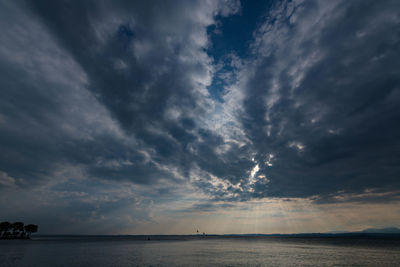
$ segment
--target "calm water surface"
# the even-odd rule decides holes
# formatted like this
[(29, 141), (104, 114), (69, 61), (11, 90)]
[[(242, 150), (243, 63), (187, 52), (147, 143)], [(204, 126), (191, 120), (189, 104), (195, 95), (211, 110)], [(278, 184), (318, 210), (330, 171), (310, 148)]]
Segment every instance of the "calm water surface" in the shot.
[(400, 240), (382, 239), (344, 239), (322, 238), (274, 238), (268, 237), (258, 238), (184, 237), (160, 237), (152, 236), (150, 241), (145, 237), (37, 237), (33, 240), (0, 240), (0, 266), (143, 266), (400, 266)]

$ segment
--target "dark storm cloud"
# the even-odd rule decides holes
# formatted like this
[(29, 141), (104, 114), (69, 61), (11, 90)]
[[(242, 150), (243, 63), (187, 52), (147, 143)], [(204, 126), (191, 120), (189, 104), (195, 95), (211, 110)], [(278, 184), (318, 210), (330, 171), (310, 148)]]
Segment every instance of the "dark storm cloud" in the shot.
[[(232, 169), (231, 163), (225, 164), (212, 148), (221, 144), (223, 140), (217, 135), (197, 125), (199, 115), (210, 109), (213, 101), (209, 99), (203, 83), (207, 83), (210, 73), (210, 60), (203, 50), (207, 44), (206, 27), (217, 13), (226, 15), (235, 10), (235, 6), (213, 4), (204, 6), (201, 1), (159, 2), (150, 3), (126, 1), (120, 1), (112, 4), (93, 2), (66, 2), (38, 1), (31, 3), (32, 10), (36, 13), (56, 37), (61, 46), (65, 48), (88, 76), (89, 89), (121, 125), (126, 134), (136, 137), (140, 145), (153, 152), (150, 158), (159, 164), (176, 166), (186, 177), (192, 165), (196, 163), (208, 171), (220, 176), (240, 177), (246, 170), (240, 166)], [(114, 169), (107, 171), (104, 167), (93, 170), (94, 175), (108, 178), (129, 177), (135, 182), (142, 180), (151, 181), (151, 177), (161, 177), (163, 173), (158, 172), (153, 164), (142, 164), (139, 160), (139, 165), (133, 165), (118, 172)], [(107, 30), (102, 31), (102, 23), (106, 24)], [(138, 173), (138, 178), (134, 177), (131, 173)], [(110, 155), (112, 159), (118, 155)]]
[[(225, 16), (238, 11), (238, 5), (227, 1), (205, 3), (193, 1), (151, 3), (124, 1), (112, 3), (99, 2), (39, 1), (23, 3), (4, 3), (2, 26), (5, 30), (2, 42), (1, 81), (2, 85), (1, 112), (1, 184), (11, 197), (16, 187), (31, 188), (42, 184), (38, 194), (47, 194), (56, 190), (54, 186), (46, 186), (55, 183), (64, 190), (74, 184), (71, 194), (79, 193), (82, 187), (82, 193), (95, 195), (100, 194), (89, 189), (88, 184), (96, 184), (91, 178), (100, 178), (116, 182), (128, 181), (153, 188), (152, 192), (134, 192), (157, 198), (157, 194), (165, 195), (175, 191), (178, 184), (185, 184), (192, 175), (192, 168), (201, 168), (205, 174), (201, 179), (207, 179), (211, 175), (237, 182), (246, 177), (251, 164), (243, 149), (234, 144), (222, 152), (217, 152), (217, 148), (228, 144), (217, 132), (208, 129), (206, 114), (213, 110), (214, 100), (209, 97), (206, 87), (211, 79), (213, 69), (212, 59), (207, 56), (205, 49), (208, 44), (206, 29), (217, 14)], [(100, 206), (108, 205), (108, 199), (99, 201)], [(53, 202), (63, 201), (54, 196)]]
[(291, 3), (282, 5), (256, 34), (254, 53), (258, 58), (249, 72), (249, 79), (245, 89), (245, 112), (241, 118), (250, 140), (254, 142), (261, 174), (266, 175), (270, 181), (267, 185), (256, 185), (254, 195), (259, 196), (300, 197), (333, 195), (342, 190), (348, 193), (360, 193), (370, 188), (398, 191), (400, 184), (400, 123), (400, 52), (400, 4), (396, 1), (355, 1), (335, 3), (320, 1), (307, 1), (300, 4)]

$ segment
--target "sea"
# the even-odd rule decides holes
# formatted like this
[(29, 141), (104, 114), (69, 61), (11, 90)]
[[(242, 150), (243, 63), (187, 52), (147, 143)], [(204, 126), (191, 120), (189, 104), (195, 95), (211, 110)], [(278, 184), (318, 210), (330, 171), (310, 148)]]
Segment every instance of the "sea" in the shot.
[(98, 267), (107, 266), (400, 266), (400, 238), (308, 237), (280, 237), (258, 236), (35, 236), (30, 240), (0, 240), (0, 266), (94, 266)]

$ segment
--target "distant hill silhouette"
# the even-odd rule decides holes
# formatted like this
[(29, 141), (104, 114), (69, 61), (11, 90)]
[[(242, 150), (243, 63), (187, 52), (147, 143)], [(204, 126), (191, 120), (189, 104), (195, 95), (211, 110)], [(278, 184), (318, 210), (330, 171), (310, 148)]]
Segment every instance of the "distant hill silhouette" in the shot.
[(361, 231), (363, 233), (374, 233), (391, 234), (400, 234), (400, 229), (396, 227), (389, 227), (387, 228), (368, 228)]
[(328, 234), (340, 234), (359, 233), (371, 233), (390, 234), (400, 234), (400, 228), (394, 227), (388, 227), (386, 228), (369, 228), (359, 231), (352, 232), (348, 231), (335, 231), (325, 232)]
[(369, 228), (359, 231), (352, 231), (354, 232), (346, 231), (335, 231), (319, 233), (304, 233), (282, 234), (232, 234), (229, 236), (258, 236), (281, 237), (390, 237), (390, 236), (398, 238), (400, 237), (400, 229), (396, 227), (390, 227), (386, 228)]

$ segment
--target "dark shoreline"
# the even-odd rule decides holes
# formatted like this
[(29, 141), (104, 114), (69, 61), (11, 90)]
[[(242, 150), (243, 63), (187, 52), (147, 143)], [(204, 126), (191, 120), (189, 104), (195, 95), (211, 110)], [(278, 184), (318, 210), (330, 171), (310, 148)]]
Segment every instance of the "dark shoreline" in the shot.
[(31, 240), (31, 238), (29, 237), (1, 237), (0, 240)]
[[(301, 242), (305, 241), (316, 242), (331, 242), (335, 243), (340, 242), (350, 243), (355, 242), (365, 242), (370, 241), (379, 243), (388, 241), (398, 243), (400, 246), (400, 234), (269, 234), (244, 234), (222, 235), (215, 235), (211, 234), (207, 235), (38, 235), (38, 234), (31, 237), (31, 241), (82, 241), (89, 242), (102, 240), (103, 241), (184, 241), (207, 240), (247, 240), (262, 241), (275, 240)], [(19, 239), (22, 240), (30, 240), (28, 239)]]

